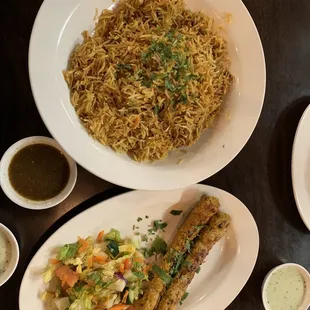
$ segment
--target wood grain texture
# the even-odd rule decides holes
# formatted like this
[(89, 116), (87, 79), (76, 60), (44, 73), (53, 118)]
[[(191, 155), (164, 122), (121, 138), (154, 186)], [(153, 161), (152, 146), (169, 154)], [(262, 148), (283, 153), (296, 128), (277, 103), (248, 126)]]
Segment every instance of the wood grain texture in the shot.
[[(292, 144), (296, 128), (302, 112), (310, 102), (310, 0), (243, 0), (253, 17), (261, 37), (265, 51), (267, 70), (267, 89), (265, 103), (259, 123), (253, 135), (241, 153), (223, 170), (204, 182), (231, 192), (247, 205), (257, 222), (260, 232), (261, 244), (258, 262), (248, 283), (228, 309), (232, 310), (263, 309), (260, 296), (261, 284), (266, 273), (275, 265), (286, 262), (294, 262), (302, 264), (310, 271), (310, 235), (300, 219), (295, 204), (291, 184), (290, 167)], [(0, 141), (0, 157), (11, 144), (24, 137), (34, 135), (49, 135), (36, 109), (31, 92), (28, 75), (28, 46), (32, 25), (42, 0), (10, 0), (1, 2), (0, 19), (0, 46), (2, 79), (1, 84)], [(23, 209), (15, 205), (0, 191), (0, 221), (8, 225), (17, 235), (21, 248), (21, 259), (17, 271), (9, 282), (0, 288), (1, 309), (18, 310), (18, 292), (21, 279), (29, 254), (39, 247), (37, 243), (41, 236), (46, 237), (45, 231), (58, 219), (81, 202), (95, 194), (115, 186), (93, 176), (80, 167), (77, 185), (73, 193), (65, 202), (53, 209), (36, 212)], [(50, 232), (70, 215), (88, 206), (84, 204), (76, 210), (71, 211), (47, 232)], [(116, 193), (122, 190), (115, 189)]]

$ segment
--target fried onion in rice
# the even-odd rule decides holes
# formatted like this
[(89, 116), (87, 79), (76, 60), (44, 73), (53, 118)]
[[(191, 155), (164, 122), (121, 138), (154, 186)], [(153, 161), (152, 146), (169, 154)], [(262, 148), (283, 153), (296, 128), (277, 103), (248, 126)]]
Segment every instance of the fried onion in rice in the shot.
[(121, 0), (115, 10), (104, 10), (100, 16), (93, 35), (83, 32), (84, 42), (76, 47), (70, 57), (69, 68), (63, 73), (70, 90), (71, 101), (81, 121), (91, 136), (120, 153), (126, 153), (137, 161), (153, 161), (165, 158), (169, 152), (178, 148), (191, 146), (214, 121), (223, 103), (224, 96), (234, 80), (228, 69), (229, 64), (226, 43), (214, 23), (213, 19), (200, 12), (193, 12), (185, 8), (184, 0)]

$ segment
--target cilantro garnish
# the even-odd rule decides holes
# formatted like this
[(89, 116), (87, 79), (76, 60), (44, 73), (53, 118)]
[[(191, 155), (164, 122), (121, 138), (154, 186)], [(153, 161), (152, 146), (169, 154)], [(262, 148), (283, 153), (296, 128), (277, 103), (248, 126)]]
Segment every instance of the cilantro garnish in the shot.
[(181, 215), (183, 212), (183, 210), (174, 210), (170, 211), (170, 215), (171, 214), (175, 216)]
[(187, 292), (183, 294), (185, 295), (182, 296), (181, 302), (180, 300), (180, 305), (182, 305), (182, 304), (187, 297), (188, 297), (189, 293)]
[(156, 233), (159, 229), (160, 230), (164, 231), (164, 228), (166, 228), (168, 224), (163, 222), (160, 220), (156, 220), (155, 222), (154, 220), (153, 229)]
[(152, 269), (162, 280), (165, 284), (165, 285), (169, 285), (169, 283), (170, 283), (172, 279), (170, 275), (169, 275), (163, 270), (158, 266), (157, 265), (153, 265)]

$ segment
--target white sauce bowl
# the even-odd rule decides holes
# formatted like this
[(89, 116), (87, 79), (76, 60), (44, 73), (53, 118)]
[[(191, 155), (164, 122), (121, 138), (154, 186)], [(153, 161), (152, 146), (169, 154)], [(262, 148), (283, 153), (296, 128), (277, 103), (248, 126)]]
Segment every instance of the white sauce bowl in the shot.
[[(62, 148), (54, 139), (46, 137), (40, 136), (33, 136), (21, 140), (12, 145), (5, 153), (2, 158), (0, 164), (0, 184), (4, 192), (8, 198), (18, 205), (25, 208), (36, 210), (46, 209), (57, 205), (67, 198), (72, 191), (75, 185), (77, 178), (77, 168), (76, 164), (73, 160)], [(44, 144), (49, 145), (56, 148), (64, 155), (67, 160), (69, 165), (70, 173), (68, 181), (66, 186), (58, 195), (47, 200), (41, 201), (36, 201), (25, 198), (15, 191), (10, 182), (9, 177), (8, 169), (12, 159), (17, 152), (23, 148), (29, 145), (33, 145), (34, 144)]]
[(308, 271), (303, 267), (300, 265), (293, 263), (287, 263), (278, 266), (274, 268), (268, 273), (263, 282), (262, 287), (262, 297), (264, 308), (267, 310), (272, 310), (272, 309), (268, 303), (267, 296), (267, 287), (272, 275), (276, 272), (287, 267), (293, 267), (297, 269), (302, 277), (303, 277), (305, 284), (305, 294), (302, 302), (299, 306), (298, 310), (306, 310), (309, 308), (310, 304), (310, 275)]
[(11, 246), (11, 257), (7, 267), (4, 273), (0, 274), (0, 286), (1, 286), (9, 280), (9, 279), (13, 274), (18, 264), (19, 258), (19, 246), (17, 241), (15, 237), (11, 231), (4, 225), (0, 223), (0, 232), (3, 233), (5, 237), (9, 242)]

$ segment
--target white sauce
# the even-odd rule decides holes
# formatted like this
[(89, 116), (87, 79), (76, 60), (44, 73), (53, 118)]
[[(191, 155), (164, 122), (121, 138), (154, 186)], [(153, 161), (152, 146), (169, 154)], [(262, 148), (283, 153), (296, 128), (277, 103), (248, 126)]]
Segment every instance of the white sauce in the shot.
[(298, 310), (303, 301), (304, 296), (306, 291), (305, 282), (304, 278), (296, 267), (292, 266), (288, 266), (280, 269), (274, 272), (271, 277), (267, 285), (266, 291), (267, 301), (271, 310)]
[(0, 231), (0, 276), (5, 272), (11, 259), (11, 251), (12, 251), (10, 242), (7, 239), (3, 232)]

